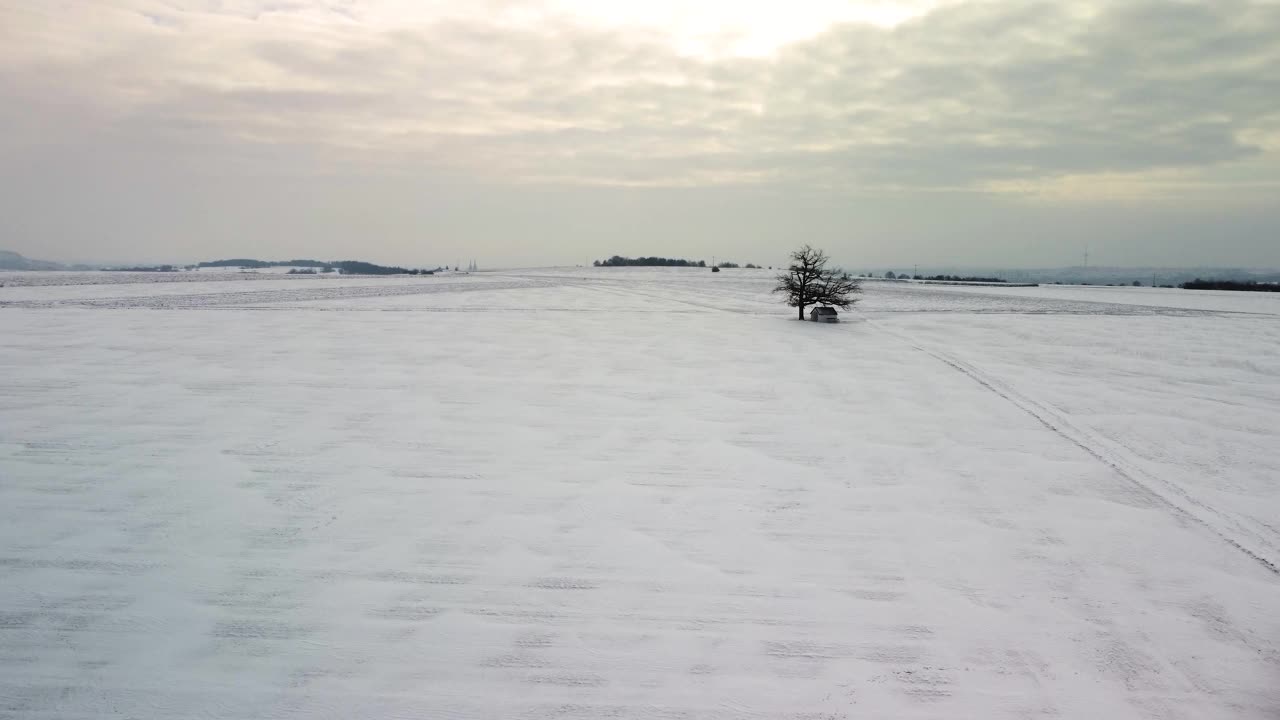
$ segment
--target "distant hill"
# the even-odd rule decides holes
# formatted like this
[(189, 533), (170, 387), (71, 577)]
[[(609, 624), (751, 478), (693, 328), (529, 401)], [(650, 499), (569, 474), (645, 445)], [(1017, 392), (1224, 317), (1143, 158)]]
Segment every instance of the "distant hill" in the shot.
[[(1152, 284), (1174, 286), (1200, 278), (1249, 282), (1280, 282), (1280, 270), (1214, 267), (1111, 267), (1103, 266), (1047, 268), (1006, 268), (982, 266), (926, 266), (922, 264), (917, 271), (912, 267), (904, 268), (926, 277), (940, 274), (969, 276), (976, 275), (992, 276), (1016, 283), (1114, 285), (1130, 285), (1136, 282), (1144, 286)], [(887, 269), (898, 272), (899, 277), (910, 277), (912, 272), (904, 272), (902, 266)], [(881, 271), (872, 273), (878, 276), (885, 274)]]
[(1044, 284), (1061, 283), (1065, 284), (1126, 285), (1136, 281), (1144, 285), (1152, 284), (1176, 286), (1181, 283), (1201, 278), (1210, 278), (1222, 280), (1272, 282), (1280, 280), (1280, 272), (1274, 270), (1216, 267), (1163, 268), (1159, 267), (1073, 267), (1052, 269), (1010, 270), (1010, 279), (1027, 280)]
[(0, 250), (0, 271), (48, 271), (101, 270), (171, 272), (186, 269), (225, 267), (238, 267), (255, 269), (278, 267), (313, 268), (319, 270), (349, 274), (387, 275), (398, 274), (434, 274), (431, 270), (411, 269), (395, 266), (384, 266), (356, 260), (322, 261), (307, 259), (299, 259), (283, 261), (267, 261), (245, 258), (212, 261), (186, 266), (165, 265), (145, 266), (94, 266), (78, 264), (74, 265), (29, 259), (16, 252)]
[(0, 250), (0, 270), (39, 270), (43, 271), (56, 270), (65, 270), (69, 267), (59, 263), (29, 259), (15, 252)]
[(235, 267), (257, 269), (272, 267), (291, 267), (312, 268), (324, 270), (334, 270), (346, 274), (386, 275), (399, 274), (434, 274), (431, 270), (412, 269), (396, 266), (384, 266), (366, 262), (353, 260), (337, 261), (320, 261), (309, 259), (299, 259), (283, 261), (268, 261), (246, 258), (238, 258), (203, 262), (191, 267), (198, 268), (221, 267)]
[(299, 259), (283, 261), (264, 261), (256, 259), (241, 258), (218, 260), (198, 263), (196, 267), (233, 267), (257, 269), (271, 267), (311, 267), (318, 268), (329, 267), (331, 263), (308, 259)]

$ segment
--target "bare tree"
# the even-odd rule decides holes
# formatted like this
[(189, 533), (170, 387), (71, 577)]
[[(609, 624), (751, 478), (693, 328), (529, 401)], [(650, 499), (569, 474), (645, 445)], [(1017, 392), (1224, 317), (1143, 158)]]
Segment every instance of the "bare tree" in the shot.
[(799, 320), (804, 320), (804, 308), (809, 305), (824, 305), (847, 309), (858, 300), (851, 295), (861, 292), (858, 281), (839, 268), (827, 268), (828, 256), (821, 250), (806, 245), (790, 255), (791, 263), (786, 272), (777, 276), (777, 285), (772, 292), (786, 294), (786, 305), (797, 308)]

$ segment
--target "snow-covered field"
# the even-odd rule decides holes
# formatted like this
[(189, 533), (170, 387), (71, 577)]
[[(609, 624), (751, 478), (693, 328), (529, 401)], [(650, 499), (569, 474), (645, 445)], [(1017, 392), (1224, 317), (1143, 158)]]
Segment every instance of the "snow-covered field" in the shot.
[(800, 323), (768, 294), (769, 272), (625, 269), (566, 269), (409, 278), (285, 277), (184, 273), (180, 283), (91, 272), (40, 285), (0, 273), (0, 718), (246, 718), (1277, 718), (1280, 698), (1280, 298), (1264, 295), (1125, 288), (979, 288), (869, 283), (863, 304), (840, 325)]

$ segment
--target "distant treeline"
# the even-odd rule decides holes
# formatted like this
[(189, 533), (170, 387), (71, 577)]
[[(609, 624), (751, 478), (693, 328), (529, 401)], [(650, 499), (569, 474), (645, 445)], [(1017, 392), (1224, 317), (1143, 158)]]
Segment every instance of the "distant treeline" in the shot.
[(258, 269), (272, 267), (289, 267), (312, 268), (327, 272), (335, 270), (348, 274), (381, 275), (404, 274), (434, 274), (432, 270), (413, 270), (396, 266), (383, 266), (367, 262), (350, 260), (344, 261), (320, 261), (308, 259), (298, 259), (283, 261), (265, 261), (241, 258), (221, 260), (200, 263), (194, 267), (200, 268), (213, 267), (240, 267)]
[(605, 260), (597, 260), (592, 264), (597, 267), (651, 266), (674, 267), (706, 267), (705, 261), (692, 261), (684, 259), (655, 257), (629, 258), (615, 255)]
[(332, 267), (345, 274), (385, 275), (400, 274), (434, 274), (432, 270), (412, 270), (395, 266), (383, 266), (361, 261), (340, 261), (329, 263), (328, 267)]
[(202, 262), (195, 266), (199, 268), (212, 267), (234, 267), (253, 268), (257, 269), (271, 267), (282, 267), (289, 266), (322, 268), (330, 266), (332, 263), (306, 259), (299, 259), (284, 261), (265, 261), (241, 258), (239, 259), (230, 259)]
[(1197, 279), (1183, 283), (1179, 286), (1184, 289), (1201, 290), (1219, 290), (1265, 292), (1280, 292), (1280, 283), (1262, 283), (1251, 281), (1211, 280)]
[(917, 275), (914, 279), (920, 279), (938, 281), (967, 282), (975, 282), (1002, 283), (1007, 282), (1005, 279), (993, 277), (962, 276), (939, 274), (941, 275), (922, 277)]
[[(897, 274), (889, 270), (882, 275), (886, 279), (895, 279), (906, 280), (911, 279), (944, 282), (971, 282), (994, 283), (1007, 283), (1005, 279), (993, 277), (967, 276), (940, 274), (932, 276), (913, 275), (905, 273)], [(863, 277), (876, 277), (874, 273), (867, 273)]]
[[(708, 266), (704, 260), (695, 261), (675, 258), (647, 257), (632, 258), (615, 255), (605, 260), (597, 260), (592, 264), (597, 267), (618, 267), (641, 266), (676, 267), (693, 267), (704, 268)], [(721, 262), (715, 266), (724, 269), (734, 269), (744, 267), (748, 269), (757, 269), (761, 266), (750, 263), (742, 265), (732, 262)]]

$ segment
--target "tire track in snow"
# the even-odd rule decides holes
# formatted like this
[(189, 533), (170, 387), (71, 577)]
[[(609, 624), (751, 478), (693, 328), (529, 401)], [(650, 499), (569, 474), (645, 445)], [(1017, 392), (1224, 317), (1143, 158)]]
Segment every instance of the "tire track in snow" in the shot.
[(1153, 475), (1142, 469), (1095, 434), (1074, 424), (1066, 417), (1049, 406), (1030, 398), (972, 365), (946, 352), (924, 346), (876, 322), (878, 328), (915, 349), (925, 353), (963, 374), (1033, 417), (1050, 430), (1109, 467), (1120, 476), (1170, 510), (1201, 525), (1275, 574), (1280, 577), (1280, 553), (1275, 542), (1256, 530), (1251, 530), (1241, 518), (1207, 504), (1182, 487), (1164, 478)]
[[(695, 308), (746, 316), (777, 316), (776, 303), (769, 301), (761, 301), (753, 292), (737, 292), (720, 288), (713, 288), (719, 292), (707, 292), (708, 288), (704, 287), (681, 288), (675, 291), (663, 292), (657, 289), (650, 291), (638, 289), (632, 286), (625, 286), (615, 281), (608, 280), (603, 282), (598, 281), (575, 283), (570, 283), (580, 287), (586, 287), (620, 296), (659, 300), (686, 305)], [(714, 303), (730, 299), (750, 300), (763, 307), (759, 310), (741, 306), (727, 307)]]
[(577, 287), (585, 287), (623, 297), (639, 297), (654, 300), (658, 300), (687, 305), (701, 309), (707, 309), (725, 313), (750, 314), (740, 310), (729, 309), (706, 303), (682, 299), (669, 294), (665, 295), (639, 290), (629, 287), (622, 287), (618, 285), (605, 286), (604, 284), (597, 284), (577, 283)]

